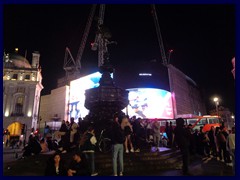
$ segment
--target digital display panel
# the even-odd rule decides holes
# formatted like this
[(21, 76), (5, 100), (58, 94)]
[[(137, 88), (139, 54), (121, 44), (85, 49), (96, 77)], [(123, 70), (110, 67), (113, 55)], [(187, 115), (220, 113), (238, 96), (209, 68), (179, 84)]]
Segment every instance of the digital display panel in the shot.
[[(147, 118), (152, 119), (150, 118), (169, 119), (173, 119), (173, 113), (172, 102), (171, 93), (165, 90), (152, 88), (135, 88), (131, 89), (127, 89), (129, 92), (129, 96), (128, 115), (131, 117), (135, 115), (138, 119), (138, 117), (143, 118)], [(126, 108), (122, 111), (126, 112)]]
[[(150, 118), (169, 119), (173, 119), (173, 111), (172, 104), (171, 93), (165, 90), (153, 88), (134, 88), (130, 89), (126, 89), (129, 91), (129, 96), (128, 115), (131, 117), (135, 115), (141, 118)], [(69, 111), (69, 117), (74, 117), (76, 121), (79, 117), (84, 118), (90, 111), (84, 107), (85, 99), (85, 89), (95, 88), (99, 86), (99, 81), (102, 75), (98, 72), (95, 73), (91, 74), (70, 82), (70, 88)], [(126, 113), (126, 109), (124, 109), (123, 112)]]
[(86, 89), (95, 88), (99, 86), (99, 81), (101, 77), (101, 73), (97, 72), (80, 78), (76, 80), (71, 81), (70, 84), (70, 91), (69, 110), (69, 116), (75, 118), (75, 120), (79, 118), (80, 117), (84, 117), (88, 114), (89, 110), (88, 110), (84, 107), (85, 99), (85, 91)]
[[(79, 118), (79, 117), (83, 118), (84, 117), (88, 114), (89, 110), (85, 108), (84, 104), (85, 102), (85, 90), (88, 89), (95, 88), (99, 86), (99, 81), (102, 75), (100, 72), (96, 72), (96, 73), (91, 74), (80, 78), (76, 80), (71, 81), (70, 84), (69, 111), (69, 117), (74, 117), (75, 120)], [(113, 74), (111, 74), (111, 77), (113, 77)]]

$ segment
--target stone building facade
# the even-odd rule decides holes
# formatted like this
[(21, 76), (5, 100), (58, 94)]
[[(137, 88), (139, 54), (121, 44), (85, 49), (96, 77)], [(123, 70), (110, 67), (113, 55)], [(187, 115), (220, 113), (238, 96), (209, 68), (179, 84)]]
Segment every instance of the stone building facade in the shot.
[(43, 88), (42, 81), (41, 69), (39, 65), (40, 57), (39, 51), (32, 53), (32, 63), (30, 64), (28, 60), (24, 57), (16, 53), (8, 54), (4, 53), (3, 62), (3, 128), (8, 130), (11, 137), (21, 138), (25, 133), (27, 138), (33, 129), (37, 129), (38, 122), (39, 118), (39, 113), (40, 95)]

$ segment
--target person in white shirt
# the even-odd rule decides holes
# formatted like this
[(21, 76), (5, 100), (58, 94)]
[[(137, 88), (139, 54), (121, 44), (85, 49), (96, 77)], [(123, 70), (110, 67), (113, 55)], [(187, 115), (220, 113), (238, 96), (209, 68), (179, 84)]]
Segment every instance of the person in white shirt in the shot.
[(69, 120), (71, 120), (70, 127), (70, 143), (73, 144), (74, 144), (74, 137), (77, 132), (78, 126), (78, 125), (75, 121), (74, 123), (74, 118), (73, 117)]
[(229, 152), (231, 157), (232, 157), (233, 173), (235, 173), (235, 127), (236, 126), (232, 127), (232, 132), (228, 135), (227, 140), (226, 147)]

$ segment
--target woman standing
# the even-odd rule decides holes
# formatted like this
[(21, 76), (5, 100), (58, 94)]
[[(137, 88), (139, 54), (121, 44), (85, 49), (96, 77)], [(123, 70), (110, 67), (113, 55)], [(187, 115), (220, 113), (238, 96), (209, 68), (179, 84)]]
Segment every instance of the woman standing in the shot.
[(134, 152), (133, 144), (132, 143), (131, 139), (131, 135), (133, 131), (132, 126), (129, 121), (127, 117), (124, 117), (122, 120), (121, 126), (124, 128), (124, 133), (126, 138), (124, 144), (125, 148), (125, 152), (128, 153), (129, 153), (128, 145), (129, 145), (131, 149), (130, 148), (130, 152)]

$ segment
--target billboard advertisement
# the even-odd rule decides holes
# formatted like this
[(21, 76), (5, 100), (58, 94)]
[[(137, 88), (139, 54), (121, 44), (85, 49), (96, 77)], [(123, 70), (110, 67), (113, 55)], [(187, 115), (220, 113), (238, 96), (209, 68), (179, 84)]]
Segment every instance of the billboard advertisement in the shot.
[[(154, 88), (135, 88), (131, 89), (127, 89), (129, 92), (129, 104), (127, 108), (128, 110), (128, 115), (131, 117), (135, 115), (141, 118), (154, 118), (169, 119), (173, 119), (173, 111), (172, 104), (171, 93), (165, 90)], [(69, 111), (69, 117), (74, 117), (76, 121), (79, 117), (83, 118), (88, 114), (89, 110), (84, 107), (85, 99), (85, 89), (95, 88), (99, 86), (99, 81), (101, 77), (101, 73), (97, 72), (92, 74), (91, 74), (70, 82), (70, 88)], [(126, 112), (125, 108), (122, 112)]]
[[(89, 110), (85, 108), (84, 104), (85, 102), (85, 90), (88, 89), (95, 88), (99, 86), (99, 81), (102, 75), (100, 72), (95, 72), (95, 73), (88, 75), (72, 81), (70, 83), (70, 90), (69, 109), (69, 117), (74, 117), (76, 121), (79, 117), (83, 118), (84, 117), (88, 114)], [(113, 74), (111, 74), (111, 77), (113, 77)]]
[(69, 109), (69, 116), (74, 118), (77, 119), (80, 117), (84, 117), (88, 114), (89, 110), (88, 110), (84, 107), (85, 99), (85, 91), (86, 89), (95, 88), (99, 86), (99, 81), (101, 77), (101, 73), (97, 72), (80, 78), (76, 80), (71, 81), (70, 84), (70, 90)]
[[(135, 115), (136, 117), (143, 118), (147, 118), (152, 119), (150, 118), (169, 119), (173, 119), (173, 111), (171, 93), (165, 90), (153, 88), (134, 88), (132, 89), (127, 89), (129, 92), (129, 104), (127, 108), (128, 114), (131, 117)], [(126, 109), (122, 111), (126, 112)]]

